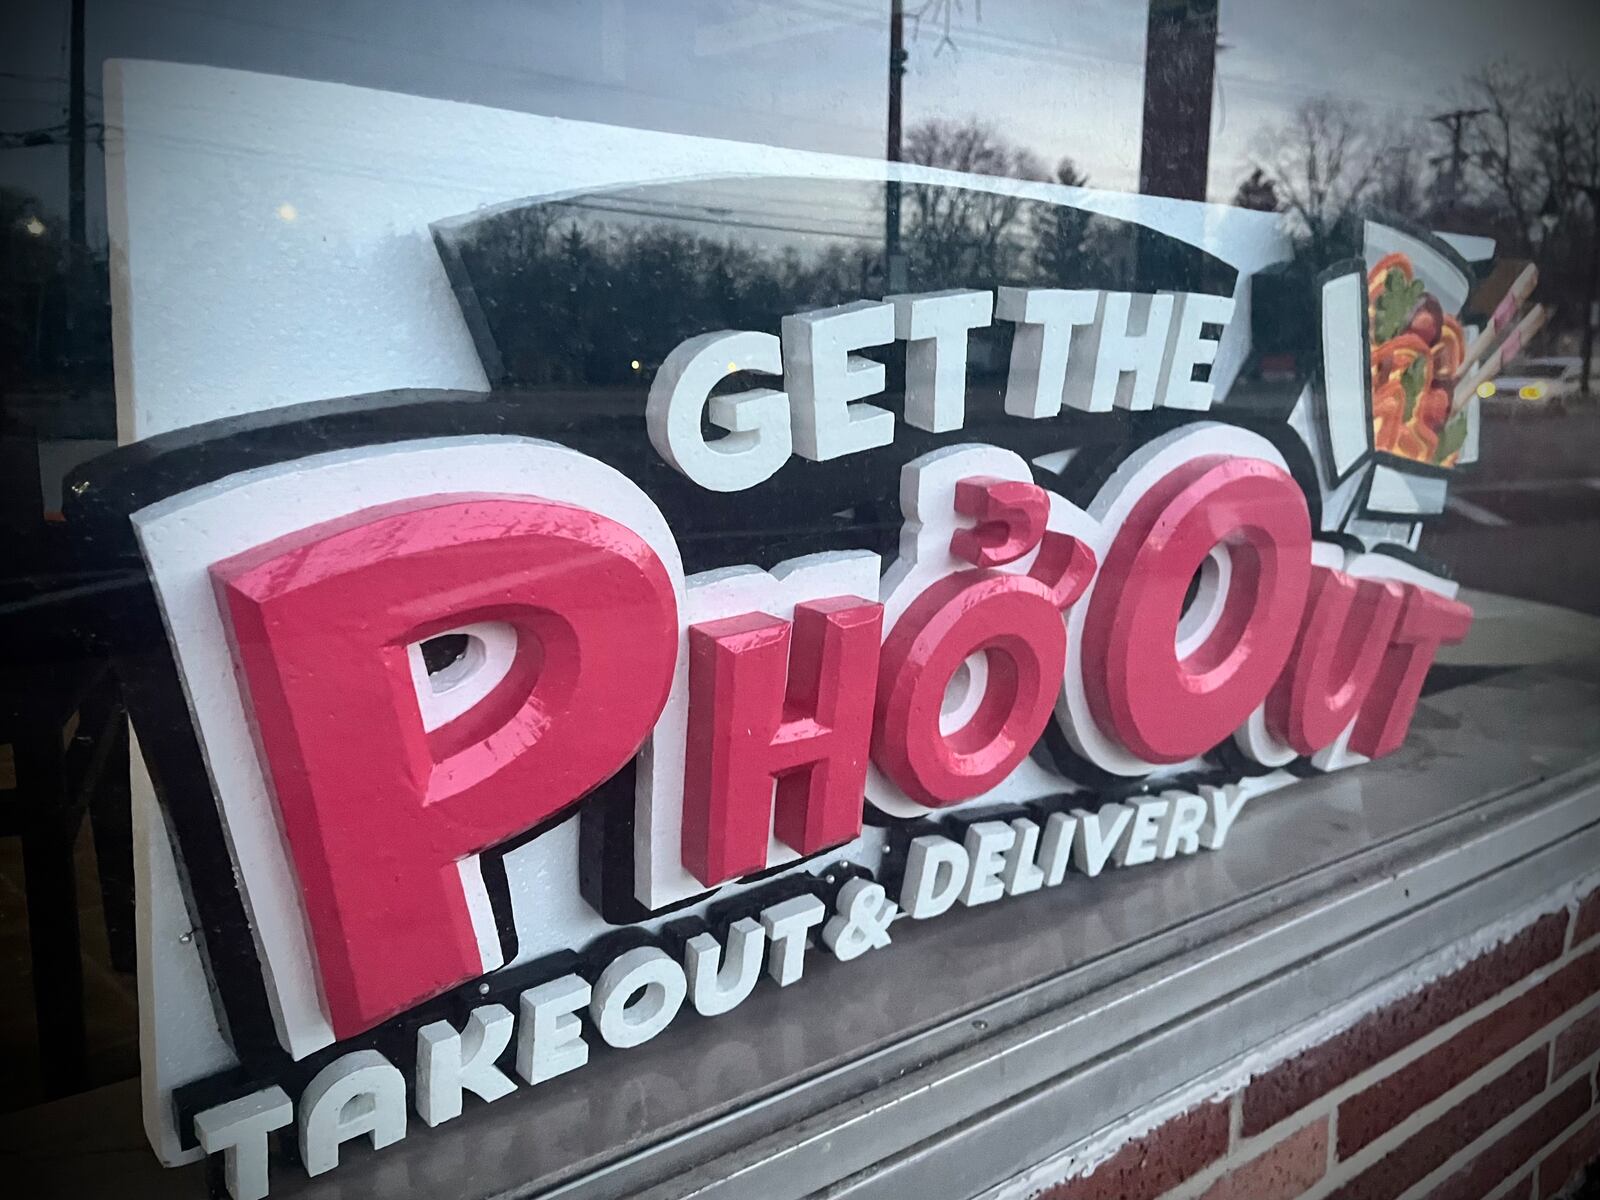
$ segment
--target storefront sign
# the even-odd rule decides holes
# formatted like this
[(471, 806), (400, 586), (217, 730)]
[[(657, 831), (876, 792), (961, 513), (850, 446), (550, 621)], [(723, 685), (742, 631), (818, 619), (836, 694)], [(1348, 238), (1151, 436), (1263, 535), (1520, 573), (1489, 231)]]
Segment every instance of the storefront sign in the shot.
[[(1472, 613), (1414, 550), (1420, 519), (1440, 509), (1450, 469), (1476, 449), (1475, 409), (1453, 405), (1465, 271), (1442, 242), (1369, 223), (1365, 256), (1321, 275), (1285, 402), (1247, 402), (1270, 285), (1173, 236), (1056, 202), (1026, 201), (1030, 242), (1008, 260), (976, 243), (911, 260), (914, 291), (878, 298), (875, 251), (801, 229), (741, 235), (752, 181), (701, 181), (692, 217), (672, 185), (518, 206), (437, 224), (434, 235), (492, 382), (491, 394), (387, 393), (278, 409), (169, 434), (112, 456), (80, 488), (82, 522), (135, 538), (161, 640), (122, 630), (134, 718), (176, 836), (209, 971), (240, 1067), (172, 1093), (180, 1137), (221, 1158), (233, 1196), (267, 1194), (269, 1132), (289, 1128), (303, 1169), (319, 1175), (359, 1136), (378, 1146), (582, 1069), (596, 1045), (629, 1049), (663, 1036), (686, 1009), (710, 1018), (804, 980), (810, 955), (868, 962), (917, 921), (1017, 897), (1224, 846), (1248, 802), (1296, 777), (1387, 755), (1403, 742), (1435, 651), (1467, 634)], [(1436, 336), (1375, 353), (1373, 321), (1393, 324), (1405, 298)], [(872, 202), (883, 185), (837, 182), (835, 215)], [(1043, 238), (1071, 227), (1076, 252), (1046, 264)], [(922, 183), (930, 201), (970, 195), (950, 183)], [(816, 180), (761, 182), (800, 195)]]

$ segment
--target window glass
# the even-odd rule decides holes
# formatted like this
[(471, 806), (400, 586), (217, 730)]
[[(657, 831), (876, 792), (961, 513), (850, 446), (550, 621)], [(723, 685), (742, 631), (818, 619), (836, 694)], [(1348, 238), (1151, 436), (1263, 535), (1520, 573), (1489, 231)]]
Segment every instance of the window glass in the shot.
[[(841, 459), (799, 506), (691, 490), (644, 438), (644, 396), (685, 342), (723, 327), (777, 336), (796, 313), (866, 298), (949, 289), (1085, 289), (1195, 305), (1191, 342), (1221, 339), (1236, 287), (1250, 283), (1237, 354), (1196, 361), (1179, 383), (1260, 440), (1284, 433), (1294, 412), (1324, 420), (1326, 288), (1347, 286), (1356, 389), (1369, 407), (1348, 433), (1388, 474), (1323, 480), (1323, 496), (1371, 513), (1323, 533), (1353, 555), (1377, 546), (1466, 590), (1600, 615), (1600, 537), (1600, 236), (1600, 5), (1583, 0), (1433, 0), (678, 0), (14, 0), (0, 11), (0, 614), (12, 721), (104, 669), (107, 617), (160, 623), (133, 540), (96, 546), (70, 518), (81, 470), (144, 430), (134, 409), (168, 400), (147, 384), (136, 400), (127, 294), (130, 258), (107, 188), (123, 133), (107, 63), (145, 59), (300, 79), (577, 122), (567, 153), (619, 186), (476, 210), (454, 202), (394, 234), (428, 243), (430, 280), (499, 400), (538, 413), (537, 436), (569, 443), (632, 480), (667, 478), (689, 513), (680, 562), (689, 573), (853, 548), (891, 560), (903, 542), (898, 478)], [(1172, 416), (1105, 404), (1105, 421), (1038, 422), (1013, 448), (1078, 501), (1107, 481), (1106, 463)], [(965, 401), (976, 427), (1007, 412), (1014, 325), (984, 318), (967, 344)], [(295, 114), (265, 113), (260, 124), (286, 132), (281, 162), (252, 161), (262, 128), (216, 129), (201, 149), (241, 174), (382, 169), (294, 159)], [(697, 170), (668, 179), (582, 143), (600, 126), (694, 138)], [(499, 644), (475, 626), (417, 642), (416, 676), (442, 693)], [(688, 439), (739, 436), (725, 415), (783, 368), (746, 369), (731, 356), (699, 394), (710, 402)], [(583, 921), (626, 924), (641, 912), (632, 860), (572, 883)], [(210, 216), (203, 201), (161, 213), (162, 234), (194, 273), (163, 282), (180, 295), (227, 253), (205, 244)], [(318, 257), (311, 231), (340, 219), (275, 186), (258, 197), (261, 229), (307, 233), (295, 252)], [(1183, 601), (1185, 641), (1203, 646), (1222, 619), (1215, 563), (1195, 571)], [(199, 303), (138, 334), (179, 357), (210, 339), (218, 313)], [(737, 176), (752, 145), (841, 157), (826, 172)], [(905, 347), (883, 338), (862, 352), (901, 424), (909, 369)], [(583, 845), (635, 843), (625, 801), (584, 822)], [(1284, 253), (1248, 266), (1223, 245), (1257, 218)], [(257, 349), (236, 364), (241, 378), (259, 368), (268, 394), (301, 349)], [(441, 187), (448, 166), (414, 159), (389, 182), (417, 197)], [(1139, 223), (1148, 196), (1204, 203), (1164, 232)], [(1092, 190), (1095, 205), (1063, 205), (1064, 190), (963, 187), (977, 176)], [(889, 180), (858, 165), (886, 159), (955, 173)], [(1516, 605), (1507, 619), (1547, 631), (1571, 614)], [(233, 886), (221, 833), (211, 826), (211, 887)], [(237, 413), (184, 395), (180, 425)], [(256, 302), (249, 269), (220, 283), (229, 300)], [(1083, 766), (1082, 748), (1058, 737), (1038, 754)], [(1101, 775), (1102, 796), (1123, 798), (1141, 786)], [(128, 1047), (95, 1069), (132, 1073), (131, 1032)], [(1295, 477), (1317, 479), (1306, 445), (1296, 443)], [(906, 430), (906, 455), (946, 444)], [(160, 101), (175, 114), (203, 102), (178, 91)], [(269, 1039), (258, 969), (249, 998)], [(514, 153), (487, 133), (482, 158)]]

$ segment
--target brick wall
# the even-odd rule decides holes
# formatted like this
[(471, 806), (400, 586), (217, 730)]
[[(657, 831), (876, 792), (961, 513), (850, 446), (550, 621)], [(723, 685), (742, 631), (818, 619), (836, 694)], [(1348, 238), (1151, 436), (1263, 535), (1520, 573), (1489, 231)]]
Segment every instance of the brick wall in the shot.
[(1341, 1031), (1266, 1068), (1220, 1097), (1195, 1105), (1101, 1159), (1088, 1174), (1016, 1193), (1048, 1200), (1381, 1200), (1549, 1200), (1571, 1187), (1600, 1151), (1600, 899), (1599, 888), (1576, 904), (1531, 920), (1507, 939), (1401, 997), (1377, 1004)]

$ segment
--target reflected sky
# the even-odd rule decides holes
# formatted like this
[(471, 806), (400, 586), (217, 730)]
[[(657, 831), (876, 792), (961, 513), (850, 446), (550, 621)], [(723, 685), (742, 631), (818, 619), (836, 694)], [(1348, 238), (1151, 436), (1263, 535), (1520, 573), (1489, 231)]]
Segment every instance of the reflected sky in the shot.
[[(159, 58), (288, 74), (582, 119), (878, 157), (884, 148), (888, 0), (466, 0), (89, 0), (90, 120), (99, 120), (100, 64), (108, 57)], [(1211, 198), (1227, 199), (1251, 166), (1252, 149), (1305, 98), (1324, 93), (1362, 102), (1387, 119), (1407, 122), (1453, 106), (1464, 74), (1500, 57), (1550, 77), (1571, 68), (1596, 77), (1600, 6), (1591, 0), (1405, 0), (1223, 0), (1210, 177)], [(980, 116), (1048, 164), (1070, 155), (1096, 186), (1132, 190), (1138, 174), (1146, 0), (953, 0), (908, 23), (907, 128), (926, 118)], [(65, 114), (67, 0), (14, 0), (0, 10), (0, 130), (59, 126)], [(57, 213), (64, 206), (66, 154), (58, 147), (0, 150), (0, 184), (25, 188)], [(91, 237), (103, 241), (103, 179), (96, 152), (89, 168)]]

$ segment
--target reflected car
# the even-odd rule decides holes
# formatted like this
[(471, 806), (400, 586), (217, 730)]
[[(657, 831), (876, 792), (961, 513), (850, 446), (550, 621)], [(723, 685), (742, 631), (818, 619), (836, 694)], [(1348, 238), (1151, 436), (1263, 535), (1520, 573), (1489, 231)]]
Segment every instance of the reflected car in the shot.
[(1480, 385), (1477, 393), (1487, 405), (1511, 408), (1541, 407), (1555, 401), (1576, 397), (1581, 390), (1582, 362), (1576, 355), (1520, 359), (1510, 371)]

